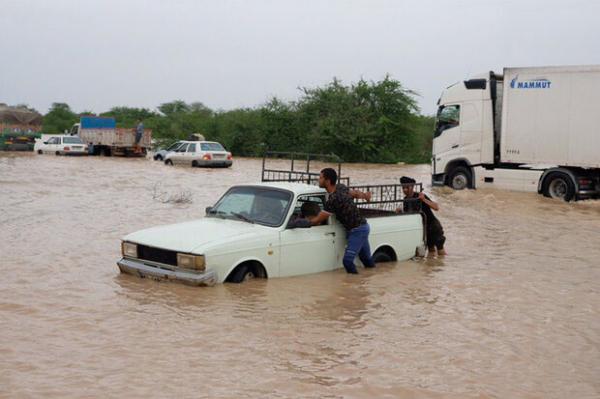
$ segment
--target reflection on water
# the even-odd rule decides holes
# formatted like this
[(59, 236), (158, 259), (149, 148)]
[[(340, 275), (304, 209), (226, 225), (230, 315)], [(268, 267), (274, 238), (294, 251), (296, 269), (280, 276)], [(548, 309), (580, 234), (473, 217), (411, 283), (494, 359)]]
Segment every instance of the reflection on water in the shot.
[[(231, 184), (259, 180), (260, 160), (238, 159), (231, 170), (171, 167), (141, 159), (48, 157), (29, 154), (0, 154), (0, 290), (0, 397), (166, 397), (407, 398), (486, 398), (509, 397), (548, 398), (594, 398), (600, 396), (600, 270), (600, 202), (561, 203), (531, 194), (486, 190), (454, 192), (445, 188), (428, 189), (443, 208), (438, 214), (447, 234), (449, 257), (383, 264), (352, 277), (342, 271), (201, 289), (118, 274), (119, 237), (141, 228), (199, 218)], [(351, 165), (345, 169), (356, 183), (396, 182), (400, 175), (412, 175), (428, 184), (428, 166)], [(152, 188), (158, 183), (169, 194), (191, 191), (192, 204), (165, 204), (152, 199)]]

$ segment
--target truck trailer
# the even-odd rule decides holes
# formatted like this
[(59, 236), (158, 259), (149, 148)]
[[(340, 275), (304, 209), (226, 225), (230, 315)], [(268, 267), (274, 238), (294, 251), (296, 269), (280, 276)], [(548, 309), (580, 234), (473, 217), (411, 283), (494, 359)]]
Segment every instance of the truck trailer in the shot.
[(566, 201), (600, 197), (600, 120), (598, 113), (600, 109), (600, 65), (578, 66), (505, 68), (502, 74), (491, 72), (479, 75), (451, 86), (444, 90), (439, 100), (433, 142), (432, 185), (447, 185), (455, 189), (491, 187), (534, 192)]
[(80, 122), (73, 125), (69, 134), (79, 136), (89, 147), (93, 155), (105, 155), (109, 156), (113, 155), (130, 156), (145, 156), (151, 145), (151, 131), (148, 129), (144, 129), (144, 133), (137, 147), (135, 143), (135, 129), (117, 128), (115, 119), (108, 117), (85, 116), (80, 118)]

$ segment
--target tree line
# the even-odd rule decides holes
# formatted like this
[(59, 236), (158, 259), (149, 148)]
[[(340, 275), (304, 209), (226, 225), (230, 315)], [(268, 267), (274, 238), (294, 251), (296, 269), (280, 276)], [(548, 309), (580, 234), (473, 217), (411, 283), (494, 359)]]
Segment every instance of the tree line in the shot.
[[(154, 111), (146, 108), (124, 107), (114, 107), (98, 116), (115, 117), (118, 127), (131, 128), (141, 119), (145, 127), (153, 130), (153, 136), (162, 146), (172, 141), (185, 139), (192, 133), (201, 133), (209, 140), (219, 141), (236, 156), (261, 156), (265, 150), (307, 152), (325, 154), (335, 154), (346, 162), (421, 163), (430, 161), (434, 117), (420, 115), (415, 98), (417, 94), (403, 87), (400, 82), (387, 76), (383, 80), (367, 82), (363, 80), (347, 85), (336, 79), (323, 86), (314, 88), (301, 88), (299, 100), (287, 102), (274, 97), (259, 107), (228, 110), (213, 110), (200, 103), (190, 103), (175, 101), (162, 104)], [(61, 133), (77, 122), (81, 115), (96, 115), (90, 112), (75, 113), (66, 103), (55, 103), (44, 117), (42, 130), (46, 133)]]

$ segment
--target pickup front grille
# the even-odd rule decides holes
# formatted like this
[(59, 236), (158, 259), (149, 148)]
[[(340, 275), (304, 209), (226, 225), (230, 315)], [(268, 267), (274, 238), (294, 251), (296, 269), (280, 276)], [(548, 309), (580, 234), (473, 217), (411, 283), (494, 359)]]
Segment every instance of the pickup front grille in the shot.
[(142, 245), (138, 245), (137, 249), (138, 251), (138, 259), (146, 260), (169, 265), (177, 266), (177, 252), (168, 250), (151, 247)]

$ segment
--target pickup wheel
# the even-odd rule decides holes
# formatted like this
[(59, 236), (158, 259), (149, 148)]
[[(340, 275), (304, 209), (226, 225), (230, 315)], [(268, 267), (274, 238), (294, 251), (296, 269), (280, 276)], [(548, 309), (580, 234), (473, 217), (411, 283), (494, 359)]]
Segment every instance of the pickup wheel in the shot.
[(466, 188), (470, 188), (472, 180), (471, 172), (465, 167), (460, 166), (453, 169), (450, 173), (448, 177), (448, 185), (452, 188), (456, 190), (462, 190)]
[(168, 159), (164, 161), (164, 163), (165, 165), (172, 166), (173, 164), (172, 160)]
[(373, 260), (375, 263), (390, 262), (392, 261), (392, 259), (390, 255), (384, 252), (377, 251), (373, 256)]
[(257, 277), (254, 272), (252, 268), (244, 264), (237, 267), (232, 274), (228, 280), (229, 282), (236, 283), (241, 283), (253, 279)]
[(543, 183), (542, 191), (544, 196), (556, 199), (560, 199), (567, 202), (572, 200), (575, 195), (575, 186), (571, 178), (567, 174), (559, 172), (548, 174)]

